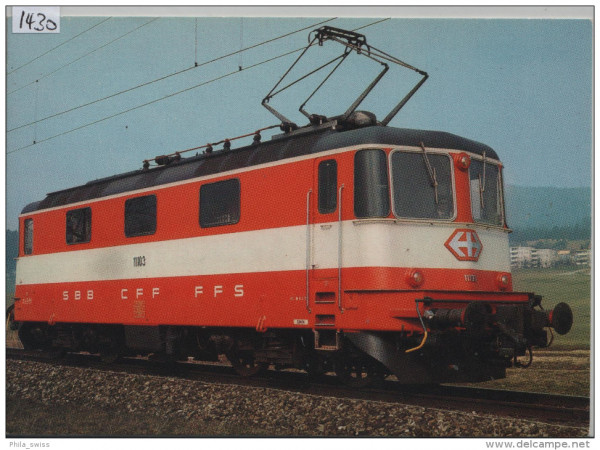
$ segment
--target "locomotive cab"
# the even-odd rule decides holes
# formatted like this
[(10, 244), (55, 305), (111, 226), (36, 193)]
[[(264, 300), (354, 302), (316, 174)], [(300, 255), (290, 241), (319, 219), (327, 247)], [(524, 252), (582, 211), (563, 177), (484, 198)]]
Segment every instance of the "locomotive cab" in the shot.
[[(354, 158), (354, 213), (356, 217), (342, 253), (356, 256), (356, 261), (351, 261), (355, 273), (343, 282), (351, 298), (344, 313), (350, 316), (353, 308), (368, 310), (372, 329), (367, 332), (345, 333), (350, 342), (395, 373), (399, 380), (408, 382), (437, 381), (477, 381), (505, 377), (505, 367), (530, 365), (533, 347), (545, 347), (549, 344), (545, 327), (551, 327), (561, 335), (569, 331), (573, 320), (569, 305), (562, 303), (548, 313), (541, 308), (541, 298), (531, 293), (513, 292), (509, 255), (508, 229), (505, 217), (501, 164), (493, 150), (481, 144), (463, 141), (454, 136), (430, 131), (429, 140), (436, 143), (437, 148), (426, 147), (423, 139), (417, 145), (358, 150)], [(521, 356), (527, 356), (526, 362), (518, 361)]]

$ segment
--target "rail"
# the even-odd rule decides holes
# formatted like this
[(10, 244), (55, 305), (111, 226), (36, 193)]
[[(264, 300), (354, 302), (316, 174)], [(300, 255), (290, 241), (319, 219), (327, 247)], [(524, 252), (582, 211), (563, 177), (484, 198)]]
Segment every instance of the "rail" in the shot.
[(120, 363), (104, 364), (97, 356), (80, 353), (68, 353), (64, 356), (40, 351), (31, 351), (6, 348), (6, 360), (23, 360), (68, 366), (83, 366), (90, 370), (118, 372), (175, 377), (221, 384), (230, 384), (277, 389), (306, 394), (340, 398), (362, 399), (372, 401), (380, 401), (449, 410), (463, 410), (469, 413), (475, 412), (500, 417), (541, 420), (582, 429), (589, 427), (590, 413), (590, 397), (541, 393), (446, 385), (404, 385), (392, 380), (385, 380), (377, 388), (351, 389), (340, 384), (334, 376), (326, 375), (317, 380), (308, 381), (305, 372), (268, 371), (263, 375), (250, 378), (243, 378), (235, 374), (231, 366), (220, 363), (188, 362), (177, 363), (167, 372), (167, 366), (162, 366), (146, 358), (124, 358)]

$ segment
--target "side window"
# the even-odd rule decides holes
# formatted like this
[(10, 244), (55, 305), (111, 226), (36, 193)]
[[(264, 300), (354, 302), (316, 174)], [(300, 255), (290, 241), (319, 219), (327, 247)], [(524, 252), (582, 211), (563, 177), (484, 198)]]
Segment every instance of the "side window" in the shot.
[(24, 222), (24, 228), (23, 232), (24, 242), (24, 247), (23, 247), (25, 255), (29, 255), (33, 253), (33, 219), (26, 219)]
[(327, 160), (319, 163), (318, 170), (318, 209), (320, 214), (326, 214), (334, 212), (337, 207), (337, 162), (334, 160)]
[(155, 195), (147, 195), (149, 196), (137, 197), (126, 200), (125, 205), (125, 236), (130, 237), (154, 234), (156, 232), (157, 220), (157, 201)]
[(67, 244), (85, 243), (90, 241), (91, 237), (91, 208), (89, 207), (67, 211), (66, 216), (66, 240)]
[(354, 180), (354, 209), (356, 218), (366, 218), (387, 217), (390, 211), (389, 190), (386, 153), (382, 150), (369, 150), (359, 150), (355, 155)]
[(240, 217), (240, 183), (238, 179), (232, 179), (224, 181), (202, 185), (200, 189), (200, 227), (205, 228), (233, 224), (239, 223)]

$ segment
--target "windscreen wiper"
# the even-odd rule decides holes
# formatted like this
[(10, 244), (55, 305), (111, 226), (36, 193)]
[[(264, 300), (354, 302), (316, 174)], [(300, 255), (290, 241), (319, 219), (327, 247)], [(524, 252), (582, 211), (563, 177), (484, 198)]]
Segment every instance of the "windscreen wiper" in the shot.
[(486, 180), (486, 159), (485, 150), (482, 155), (483, 159), (483, 163), (482, 174), (481, 173), (478, 177), (479, 181), (480, 205), (482, 210), (484, 209), (484, 196)]
[(423, 157), (430, 181), (430, 185), (434, 188), (435, 201), (436, 205), (439, 203), (438, 194), (438, 184), (436, 176), (435, 168), (432, 168), (431, 164), (428, 158), (427, 152), (423, 142), (420, 142), (420, 145), (423, 152)]

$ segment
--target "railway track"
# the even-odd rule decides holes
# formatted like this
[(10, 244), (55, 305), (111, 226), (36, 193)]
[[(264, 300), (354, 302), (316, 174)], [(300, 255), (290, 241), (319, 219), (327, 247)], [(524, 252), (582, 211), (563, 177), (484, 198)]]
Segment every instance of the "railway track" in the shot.
[(252, 378), (242, 378), (227, 364), (214, 363), (180, 362), (169, 364), (144, 358), (124, 358), (117, 363), (104, 363), (98, 356), (79, 353), (68, 353), (64, 355), (56, 353), (6, 348), (7, 359), (24, 360), (105, 371), (156, 376), (169, 376), (215, 384), (226, 384), (275, 389), (304, 394), (338, 398), (377, 401), (440, 409), (456, 410), (465, 412), (515, 418), (571, 426), (586, 426), (590, 419), (590, 399), (586, 397), (487, 389), (483, 388), (445, 385), (409, 386), (387, 379), (376, 387), (359, 390), (352, 390), (340, 384), (336, 377), (327, 375), (311, 380), (306, 373), (295, 371), (270, 371)]

